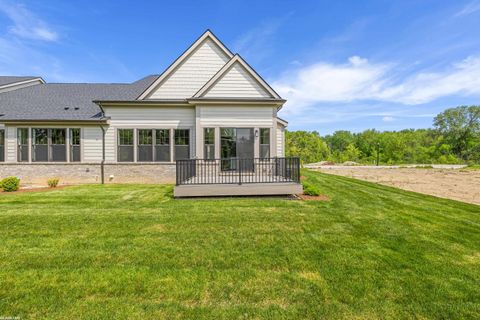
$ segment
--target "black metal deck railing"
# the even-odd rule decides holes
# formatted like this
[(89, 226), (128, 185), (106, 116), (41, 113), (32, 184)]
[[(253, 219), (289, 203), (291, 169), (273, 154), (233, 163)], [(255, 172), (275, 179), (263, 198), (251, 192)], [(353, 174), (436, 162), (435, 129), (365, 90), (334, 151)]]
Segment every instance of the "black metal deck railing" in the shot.
[(299, 183), (300, 179), (300, 160), (296, 157), (277, 157), (273, 158), (264, 158), (242, 159), (235, 158), (221, 159), (199, 159), (177, 160), (176, 165), (176, 185), (224, 184), (275, 183), (289, 183), (294, 182)]

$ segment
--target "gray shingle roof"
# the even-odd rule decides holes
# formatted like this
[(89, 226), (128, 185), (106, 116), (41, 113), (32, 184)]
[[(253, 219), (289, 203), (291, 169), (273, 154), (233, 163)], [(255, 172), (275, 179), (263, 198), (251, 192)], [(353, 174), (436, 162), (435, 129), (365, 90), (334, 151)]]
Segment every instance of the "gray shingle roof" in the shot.
[(99, 84), (65, 83), (50, 83), (37, 85), (8, 92), (0, 93), (0, 123), (3, 120), (66, 120), (89, 121), (101, 120), (102, 116), (101, 110), (99, 106), (92, 101), (97, 100), (106, 100), (129, 101), (134, 100), (148, 87), (157, 79), (158, 75), (152, 75), (139, 80), (130, 84)]
[(29, 76), (0, 76), (0, 86), (2, 86), (14, 83), (38, 78), (39, 77)]

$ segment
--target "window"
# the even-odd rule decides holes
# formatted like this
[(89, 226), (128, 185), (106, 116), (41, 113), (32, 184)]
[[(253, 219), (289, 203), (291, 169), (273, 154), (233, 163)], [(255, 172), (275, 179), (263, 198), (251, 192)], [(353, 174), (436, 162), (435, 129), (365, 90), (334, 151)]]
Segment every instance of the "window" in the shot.
[(66, 145), (66, 129), (49, 129), (50, 140), (49, 151), (49, 161), (56, 162), (66, 162), (66, 154), (67, 150)]
[(215, 159), (215, 129), (213, 128), (204, 128), (204, 158), (207, 159)]
[(260, 131), (260, 158), (269, 158), (270, 156), (270, 129), (268, 128), (261, 128)]
[(162, 162), (169, 162), (171, 161), (170, 156), (170, 130), (168, 129), (158, 129), (156, 130), (155, 131), (155, 161)]
[(32, 129), (33, 134), (32, 149), (32, 161), (37, 162), (48, 162), (48, 129)]
[(66, 145), (66, 129), (59, 129), (33, 128), (32, 153), (32, 161), (37, 162), (66, 162), (66, 154), (67, 150)]
[(70, 139), (70, 161), (73, 162), (80, 162), (81, 160), (81, 132), (79, 128), (72, 128), (69, 133)]
[(153, 135), (152, 130), (148, 129), (139, 129), (138, 132), (138, 157), (137, 161), (144, 162), (149, 162), (153, 161)]
[(17, 153), (17, 161), (20, 162), (28, 162), (29, 152), (28, 148), (29, 130), (28, 128), (21, 128), (17, 129), (17, 146), (18, 144)]
[(4, 162), (5, 160), (5, 156), (4, 158), (5, 152), (5, 147), (4, 149), (5, 143), (5, 131), (2, 129), (0, 129), (0, 162)]
[(118, 129), (118, 151), (117, 158), (118, 162), (134, 162), (134, 129)]
[(175, 132), (175, 160), (185, 159), (189, 159), (190, 154), (189, 149), (189, 130), (187, 129), (176, 129)]

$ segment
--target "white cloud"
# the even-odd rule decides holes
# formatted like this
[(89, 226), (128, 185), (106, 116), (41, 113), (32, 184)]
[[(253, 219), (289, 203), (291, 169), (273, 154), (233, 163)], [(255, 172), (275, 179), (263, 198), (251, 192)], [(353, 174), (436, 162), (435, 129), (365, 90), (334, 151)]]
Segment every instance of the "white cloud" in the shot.
[(25, 7), (23, 4), (11, 4), (0, 0), (0, 11), (4, 13), (13, 23), (9, 28), (9, 32), (10, 34), (20, 38), (53, 42), (58, 40), (59, 36), (57, 32), (52, 29), (46, 22), (39, 18)]
[(463, 96), (480, 96), (480, 57), (470, 57), (460, 62), (455, 63), (444, 70), (433, 72), (419, 71), (409, 77), (400, 79), (400, 70), (397, 73), (393, 63), (372, 63), (365, 59), (354, 55), (345, 64), (334, 64), (323, 62), (297, 68), (283, 75), (273, 83), (274, 88), (284, 97), (288, 100), (286, 111), (292, 114), (303, 112), (303, 108), (307, 108), (319, 103), (348, 103), (358, 101), (378, 101), (398, 103), (409, 105), (416, 105), (430, 102), (442, 97), (458, 95)]
[(480, 11), (480, 1), (476, 0), (469, 3), (453, 16), (458, 17), (472, 14), (476, 12)]
[(383, 122), (393, 122), (395, 119), (393, 117), (389, 116), (384, 116), (382, 119)]

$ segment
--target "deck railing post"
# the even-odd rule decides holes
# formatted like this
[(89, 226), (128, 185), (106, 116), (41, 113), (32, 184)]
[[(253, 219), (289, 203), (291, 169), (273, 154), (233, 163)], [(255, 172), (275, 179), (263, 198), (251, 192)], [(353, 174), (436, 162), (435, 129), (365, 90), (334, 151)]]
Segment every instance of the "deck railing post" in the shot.
[(243, 184), (242, 183), (242, 166), (241, 159), (238, 159), (239, 176), (239, 185)]

